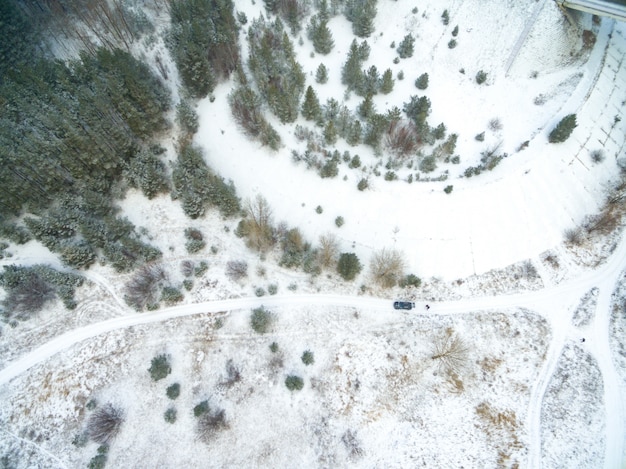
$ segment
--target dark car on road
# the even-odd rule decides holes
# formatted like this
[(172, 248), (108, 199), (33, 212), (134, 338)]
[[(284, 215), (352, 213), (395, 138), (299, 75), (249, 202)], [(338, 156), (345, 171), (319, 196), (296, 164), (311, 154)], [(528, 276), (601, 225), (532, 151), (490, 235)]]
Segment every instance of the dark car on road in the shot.
[(398, 310), (402, 309), (403, 310), (410, 310), (414, 308), (416, 303), (404, 301), (395, 301), (393, 304), (394, 308)]

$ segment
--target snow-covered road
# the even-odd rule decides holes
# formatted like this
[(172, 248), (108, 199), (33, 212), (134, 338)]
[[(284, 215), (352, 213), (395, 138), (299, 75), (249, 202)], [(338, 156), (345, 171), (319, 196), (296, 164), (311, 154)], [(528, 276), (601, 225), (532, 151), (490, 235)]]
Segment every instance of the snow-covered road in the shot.
[[(475, 298), (431, 303), (430, 313), (441, 314), (461, 314), (476, 311), (501, 310), (509, 308), (526, 308), (542, 315), (551, 323), (552, 340), (546, 361), (532, 389), (527, 417), (529, 432), (529, 467), (541, 467), (541, 409), (543, 398), (565, 343), (580, 340), (580, 332), (571, 325), (571, 311), (584, 293), (596, 286), (600, 291), (594, 319), (586, 332), (585, 349), (595, 357), (600, 366), (604, 379), (604, 398), (607, 430), (606, 441), (605, 468), (620, 467), (623, 453), (624, 420), (623, 397), (609, 348), (608, 325), (610, 314), (610, 296), (621, 273), (626, 267), (626, 236), (617, 246), (607, 262), (577, 278), (541, 290), (517, 294)], [(203, 313), (213, 313), (254, 308), (263, 305), (271, 307), (303, 305), (338, 306), (386, 310), (392, 308), (392, 300), (360, 296), (346, 296), (329, 294), (281, 295), (280, 296), (240, 298), (177, 306), (150, 313), (133, 313), (72, 330), (51, 340), (11, 363), (0, 371), (0, 385), (4, 385), (32, 367), (85, 340), (114, 330)], [(426, 305), (417, 303), (418, 311)]]

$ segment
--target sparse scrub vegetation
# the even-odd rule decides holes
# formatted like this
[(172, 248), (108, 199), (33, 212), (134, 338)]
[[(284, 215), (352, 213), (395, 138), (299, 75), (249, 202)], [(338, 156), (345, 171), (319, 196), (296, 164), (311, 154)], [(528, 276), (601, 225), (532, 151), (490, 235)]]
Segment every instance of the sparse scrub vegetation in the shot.
[(162, 301), (168, 305), (172, 305), (179, 302), (183, 300), (184, 296), (182, 292), (178, 288), (171, 286), (164, 286), (161, 292), (160, 301)]
[(573, 245), (578, 246), (582, 245), (585, 238), (583, 232), (583, 230), (579, 227), (570, 228), (565, 230), (564, 235), (566, 242)]
[(203, 249), (206, 245), (206, 242), (204, 241), (204, 237), (201, 231), (195, 228), (186, 228), (184, 233), (185, 235), (186, 241), (185, 245), (187, 252), (191, 254), (196, 253)]
[(351, 458), (355, 459), (363, 456), (364, 452), (359, 441), (355, 432), (351, 430), (348, 430), (342, 435), (341, 440), (349, 454)]

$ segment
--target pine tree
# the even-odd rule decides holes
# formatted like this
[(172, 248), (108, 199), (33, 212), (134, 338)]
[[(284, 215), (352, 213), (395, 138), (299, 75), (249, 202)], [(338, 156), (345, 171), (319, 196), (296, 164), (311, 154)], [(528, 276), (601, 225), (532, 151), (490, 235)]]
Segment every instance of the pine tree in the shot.
[(391, 69), (387, 69), (384, 73), (382, 79), (381, 86), (380, 84), (380, 89), (381, 93), (385, 94), (389, 94), (393, 89), (394, 85), (394, 81), (393, 76)]
[(262, 17), (253, 21), (249, 31), (250, 50), (249, 61), (249, 67), (261, 94), (268, 104), (273, 113), (279, 118), (282, 123), (292, 122), (298, 117), (300, 97), (304, 91), (305, 77), (300, 64), (296, 61), (293, 46), (279, 18), (272, 24), (267, 24)]
[(358, 107), (358, 113), (362, 118), (366, 120), (370, 118), (375, 112), (375, 110), (371, 94), (368, 94), (360, 104)]
[(400, 58), (407, 58), (412, 57), (414, 50), (414, 37), (410, 34), (405, 36), (401, 43), (399, 45), (397, 49), (398, 54)]
[(361, 89), (357, 90), (358, 94), (364, 96), (369, 95), (373, 95), (377, 94), (380, 87), (380, 76), (376, 66), (372, 65), (367, 71), (363, 73), (363, 85)]
[(325, 55), (330, 53), (334, 45), (332, 34), (327, 24), (327, 20), (320, 20), (315, 14), (311, 19), (310, 23), (307, 29), (308, 37), (312, 41), (316, 53)]
[(418, 89), (423, 90), (427, 89), (429, 82), (429, 77), (428, 73), (423, 73), (423, 74), (419, 76), (416, 80), (415, 85)]
[(364, 76), (361, 68), (362, 62), (367, 59), (362, 59), (363, 52), (355, 40), (352, 41), (347, 60), (342, 69), (342, 82), (350, 91), (361, 90), (363, 86)]
[(325, 22), (329, 20), (331, 16), (331, 12), (329, 10), (328, 4), (327, 0), (320, 0), (318, 3), (318, 15), (321, 21), (325, 21)]
[(316, 82), (320, 84), (324, 84), (327, 83), (328, 79), (328, 71), (326, 66), (322, 63), (318, 66), (316, 73)]
[(364, 139), (364, 143), (370, 146), (376, 150), (378, 150), (380, 146), (383, 134), (385, 133), (389, 126), (389, 123), (384, 115), (375, 113), (368, 119), (368, 123)]
[(560, 143), (566, 141), (570, 136), (577, 125), (576, 118), (576, 114), (570, 114), (565, 116), (549, 134), (549, 143)]
[(352, 29), (354, 34), (359, 37), (368, 37), (374, 32), (374, 22), (377, 12), (376, 0), (349, 0), (346, 5), (345, 15), (348, 20), (352, 22)]
[(342, 253), (339, 258), (337, 268), (338, 273), (346, 280), (353, 280), (356, 276), (362, 270), (362, 266), (356, 254), (352, 253)]
[(220, 79), (227, 78), (239, 63), (238, 28), (234, 13), (232, 0), (172, 0), (169, 4), (172, 28), (168, 32), (167, 44), (171, 51), (184, 84), (194, 97), (202, 98), (212, 91)]
[(306, 91), (304, 100), (301, 111), (303, 116), (306, 120), (310, 120), (317, 121), (321, 118), (321, 107), (317, 96), (315, 92), (311, 86), (309, 86)]
[(430, 109), (431, 105), (430, 100), (426, 97), (412, 96), (410, 102), (404, 104), (404, 111), (410, 119), (414, 121), (418, 128), (422, 127), (430, 113)]
[(326, 144), (331, 145), (333, 145), (337, 140), (337, 131), (333, 122), (334, 121), (329, 121), (326, 126), (324, 130), (324, 137)]
[(346, 141), (352, 146), (356, 146), (361, 142), (362, 134), (362, 128), (361, 124), (359, 120), (355, 120), (351, 125), (349, 129), (346, 137)]

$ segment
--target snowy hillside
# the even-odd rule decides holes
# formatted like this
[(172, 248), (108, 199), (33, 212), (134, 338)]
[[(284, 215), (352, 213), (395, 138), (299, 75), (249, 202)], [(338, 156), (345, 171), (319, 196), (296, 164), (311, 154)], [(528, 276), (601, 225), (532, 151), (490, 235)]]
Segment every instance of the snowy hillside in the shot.
[[(174, 180), (183, 148), (193, 143), (213, 172), (232, 182), (243, 205), (234, 216), (214, 207), (191, 219), (181, 187), (151, 196), (131, 186), (116, 203), (145, 243), (160, 250), (160, 259), (122, 273), (104, 256), (82, 271), (68, 268), (61, 257), (36, 240), (0, 249), (2, 266), (46, 264), (85, 276), (75, 292), (73, 311), (56, 298), (27, 320), (7, 319), (0, 330), (0, 459), (2, 467), (37, 468), (319, 467), (626, 468), (625, 271), (624, 205), (626, 69), (626, 25), (570, 11), (568, 17), (550, 0), (378, 0), (372, 34), (358, 38), (343, 10), (355, 2), (327, 2), (334, 10), (326, 22), (335, 43), (328, 54), (317, 53), (307, 28), (323, 2), (308, 2), (297, 34), (284, 27), (295, 57), (325, 116), (308, 119), (300, 103), (295, 119), (287, 119), (265, 102), (259, 110), (281, 140), (275, 149), (250, 136), (232, 113), (232, 96), (243, 84), (234, 71), (203, 98), (194, 99), (166, 43), (171, 11), (166, 1), (134, 1), (128, 7), (153, 27), (128, 49), (147, 63), (171, 93), (170, 124), (159, 133), (159, 157)], [(241, 62), (253, 89), (263, 94), (253, 77), (250, 51), (262, 17), (274, 21), (264, 2), (247, 0), (234, 2)], [(354, 39), (369, 46), (368, 58), (358, 65), (381, 76), (371, 96), (347, 87), (343, 73)], [(548, 135), (565, 115), (574, 113), (579, 123), (565, 143), (548, 143)], [(417, 129), (410, 151), (402, 154), (392, 141), (395, 124)], [(271, 234), (267, 246), (251, 235), (251, 220), (265, 208)], [(328, 135), (333, 98), (349, 124), (343, 136)], [(197, 132), (187, 132), (175, 105), (192, 102), (198, 117)], [(422, 126), (406, 112), (413, 96), (431, 104)], [(52, 47), (60, 58), (76, 57), (82, 43), (74, 37)], [(386, 255), (400, 259), (389, 285), (375, 263)], [(377, 114), (387, 116), (385, 135), (373, 144), (368, 140)], [(414, 40), (411, 56), (399, 58), (399, 46), (409, 34)], [(358, 119), (364, 130), (352, 141), (348, 131)], [(389, 68), (393, 88), (384, 93), (382, 74)], [(396, 298), (415, 304), (411, 310), (393, 309)], [(320, 63), (327, 67), (327, 82), (318, 78)], [(362, 111), (368, 98), (376, 111)], [(0, 299), (10, 299), (9, 286)]]

